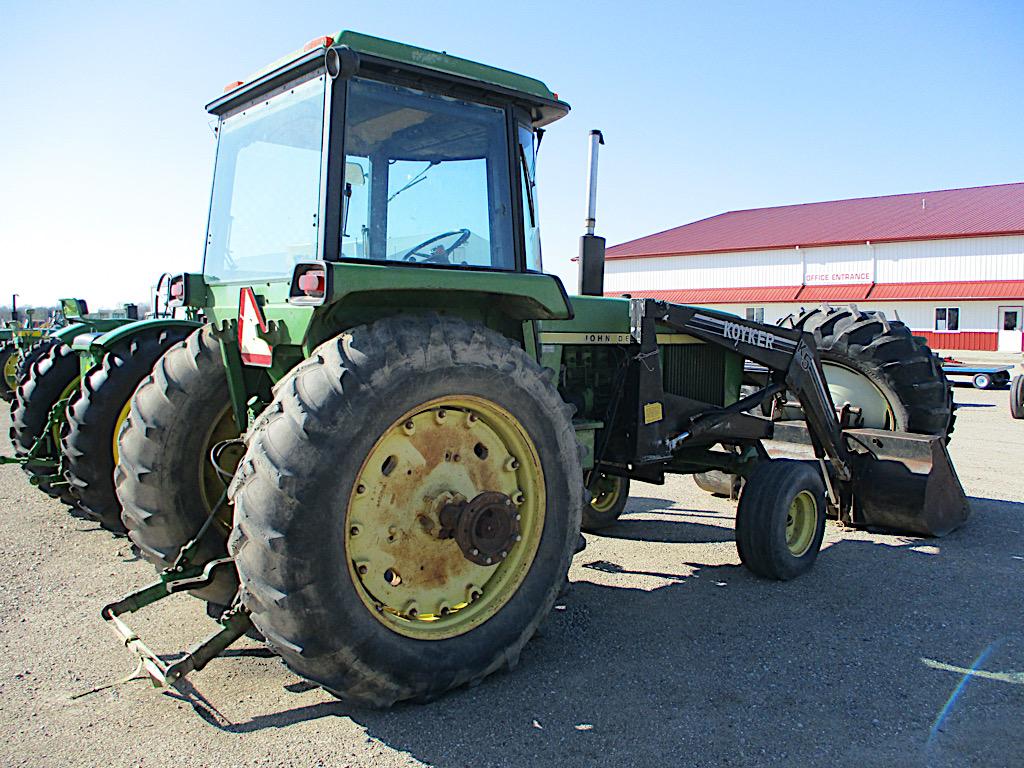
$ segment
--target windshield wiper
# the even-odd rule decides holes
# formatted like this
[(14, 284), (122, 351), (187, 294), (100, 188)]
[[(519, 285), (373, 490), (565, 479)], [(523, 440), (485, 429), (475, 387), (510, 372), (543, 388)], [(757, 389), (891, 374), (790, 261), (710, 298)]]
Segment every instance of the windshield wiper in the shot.
[(536, 220), (533, 193), (534, 182), (530, 174), (523, 144), (519, 144), (519, 154), (521, 162), (522, 171), (524, 176), (530, 220), (530, 224), (532, 228), (536, 228)]
[(406, 184), (389, 197), (387, 201), (388, 204), (398, 196), (398, 195), (419, 183), (425, 180), (425, 174), (433, 167), (439, 164), (437, 161), (430, 161), (424, 169)]

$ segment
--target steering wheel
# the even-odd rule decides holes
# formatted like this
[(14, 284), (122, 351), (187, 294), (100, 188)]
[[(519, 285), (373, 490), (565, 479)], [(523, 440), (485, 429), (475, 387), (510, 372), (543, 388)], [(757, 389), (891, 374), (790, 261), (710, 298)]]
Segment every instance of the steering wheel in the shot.
[[(451, 253), (464, 244), (469, 238), (471, 234), (470, 229), (462, 228), (461, 229), (449, 231), (429, 238), (413, 247), (402, 256), (401, 261), (415, 262), (418, 258), (421, 262), (426, 262), (442, 264), (451, 264), (450, 257)], [(458, 235), (458, 237), (449, 248), (440, 247), (441, 253), (425, 253), (420, 250), (433, 243), (454, 235)]]

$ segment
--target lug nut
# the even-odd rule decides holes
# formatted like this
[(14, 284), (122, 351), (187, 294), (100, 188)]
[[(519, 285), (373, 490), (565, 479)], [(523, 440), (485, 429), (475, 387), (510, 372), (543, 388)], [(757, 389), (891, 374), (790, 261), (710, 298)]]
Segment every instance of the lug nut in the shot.
[(365, 565), (359, 565), (357, 569), (358, 573), (361, 575), (366, 575), (368, 571), (368, 567)]
[(361, 494), (365, 493), (366, 487), (362, 484), (358, 484), (356, 490), (357, 494)]
[(359, 534), (360, 530), (358, 526), (351, 526), (350, 531), (349, 531), (351, 536), (355, 536)]

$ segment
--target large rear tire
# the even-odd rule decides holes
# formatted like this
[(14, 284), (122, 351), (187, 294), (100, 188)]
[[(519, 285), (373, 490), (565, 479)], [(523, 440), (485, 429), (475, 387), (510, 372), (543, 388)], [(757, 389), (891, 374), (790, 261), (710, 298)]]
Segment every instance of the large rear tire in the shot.
[(515, 343), (485, 327), (432, 315), (388, 319), (354, 329), (324, 344), (277, 385), (275, 399), (249, 432), (247, 452), (232, 482), (235, 522), (231, 547), (243, 586), (242, 597), (257, 627), (292, 670), (354, 704), (380, 708), (402, 700), (424, 701), (513, 665), (553, 603), (563, 583), (578, 538), (584, 486), (570, 410), (542, 369)]
[[(26, 379), (19, 384), (16, 398), (12, 405), (12, 420), (10, 436), (17, 456), (28, 456), (39, 443), (35, 458), (61, 462), (59, 421), (48, 429), (51, 412), (58, 403), (73, 397), (78, 388), (80, 369), (78, 356), (65, 343), (49, 345), (45, 354), (33, 364)], [(70, 506), (75, 506), (75, 498), (62, 476), (59, 466), (43, 466), (27, 462), (23, 468), (40, 490)]]
[(1024, 375), (1017, 375), (1012, 382), (1010, 390), (1010, 408), (1011, 416), (1015, 419), (1024, 419)]
[(59, 339), (47, 335), (28, 346), (20, 357), (15, 370), (16, 387), (21, 385), (28, 377), (34, 364), (48, 353), (50, 349), (64, 343)]
[(155, 363), (168, 348), (181, 341), (192, 331), (188, 328), (171, 327), (145, 330), (116, 345), (104, 355), (102, 361), (85, 375), (79, 394), (70, 404), (67, 413), (67, 427), (62, 438), (66, 478), (70, 484), (82, 510), (107, 530), (116, 533), (126, 533), (121, 517), (121, 506), (117, 498), (113, 476), (118, 457), (117, 436), (127, 416), (131, 397), (140, 383), (151, 371)]
[[(793, 327), (813, 333), (829, 387), (837, 406), (841, 406), (844, 395), (870, 400), (875, 396), (872, 387), (882, 396), (886, 413), (873, 416), (865, 403), (851, 402), (865, 408), (863, 426), (922, 434), (939, 434), (949, 438), (954, 428), (955, 418), (952, 388), (935, 355), (920, 337), (915, 337), (903, 322), (887, 320), (882, 312), (858, 310), (855, 306), (834, 307), (823, 305), (803, 313), (791, 321)], [(844, 370), (855, 373), (848, 385), (843, 377)], [(858, 376), (864, 383), (857, 383)]]
[[(210, 451), (221, 441), (237, 438), (240, 432), (231, 409), (226, 376), (219, 344), (210, 325), (194, 331), (185, 341), (168, 349), (134, 392), (126, 422), (119, 435), (119, 461), (114, 474), (114, 482), (127, 533), (144, 557), (161, 570), (173, 564), (184, 545), (197, 535), (223, 494), (224, 487), (210, 461)], [(214, 520), (201, 539), (191, 562), (202, 563), (226, 555), (226, 542), (231, 524), (228, 505), (222, 502)], [(237, 579), (228, 569), (220, 568), (213, 583), (191, 594), (218, 605), (230, 604), (237, 590)], [(221, 459), (222, 469), (232, 472), (241, 450), (232, 455), (229, 450)]]

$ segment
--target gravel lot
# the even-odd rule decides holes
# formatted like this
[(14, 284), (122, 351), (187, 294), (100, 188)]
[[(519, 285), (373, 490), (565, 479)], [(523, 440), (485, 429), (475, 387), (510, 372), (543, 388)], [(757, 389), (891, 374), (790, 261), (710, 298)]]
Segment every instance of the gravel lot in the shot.
[[(6, 575), (0, 585), (0, 758), (4, 765), (119, 766), (334, 766), (635, 765), (1024, 766), (1024, 422), (1009, 419), (1006, 393), (958, 388), (959, 419), (951, 450), (975, 512), (966, 527), (940, 541), (839, 531), (830, 523), (819, 564), (808, 576), (786, 584), (758, 581), (740, 567), (733, 543), (733, 504), (699, 492), (687, 477), (660, 486), (636, 485), (628, 514), (603, 537), (592, 536), (572, 569), (573, 591), (526, 650), (518, 669), (424, 706), (402, 706), (388, 712), (355, 711), (304, 683), (250, 641), (203, 669), (181, 692), (162, 693), (137, 680), (77, 698), (71, 696), (129, 675), (136, 664), (98, 617), (102, 604), (152, 579), (152, 568), (134, 558), (129, 548), (33, 489), (17, 467), (0, 467), (0, 504), (7, 515), (0, 542)], [(177, 651), (213, 628), (198, 603), (182, 595), (133, 618), (142, 635), (161, 651)]]

